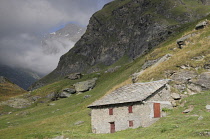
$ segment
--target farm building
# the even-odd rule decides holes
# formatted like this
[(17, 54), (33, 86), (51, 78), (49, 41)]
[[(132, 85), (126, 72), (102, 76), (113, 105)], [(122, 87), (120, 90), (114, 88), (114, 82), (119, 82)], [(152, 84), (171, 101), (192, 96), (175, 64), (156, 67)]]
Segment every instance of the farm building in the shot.
[(171, 104), (169, 100), (170, 98), (170, 88), (168, 84), (170, 80), (166, 79), (167, 80), (162, 80), (144, 83), (136, 83), (124, 86), (114, 91), (89, 105), (88, 108), (91, 108), (91, 115), (92, 133), (112, 133), (116, 131), (124, 130), (130, 128), (146, 127), (150, 125), (159, 119), (159, 118), (164, 116), (164, 112), (161, 112), (163, 108), (172, 108)]

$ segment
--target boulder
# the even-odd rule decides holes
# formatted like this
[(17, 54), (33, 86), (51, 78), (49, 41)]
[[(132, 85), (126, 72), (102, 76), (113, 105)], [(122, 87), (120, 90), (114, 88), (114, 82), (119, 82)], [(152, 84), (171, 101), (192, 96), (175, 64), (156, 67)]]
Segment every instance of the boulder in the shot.
[(42, 97), (39, 96), (32, 96), (30, 97), (32, 101), (36, 101)]
[(178, 93), (172, 93), (171, 96), (174, 100), (178, 100), (182, 98), (181, 97)]
[(176, 101), (174, 100), (172, 100), (171, 103), (173, 107), (176, 107), (177, 105)]
[(66, 92), (61, 92), (59, 96), (61, 98), (67, 98), (71, 96), (72, 95)]
[(202, 29), (206, 27), (208, 23), (208, 21), (203, 21), (199, 23), (198, 23), (195, 28), (197, 30)]
[(54, 103), (49, 103), (48, 106), (54, 106), (56, 104)]
[(206, 108), (209, 113), (210, 111), (210, 105), (206, 105)]
[(82, 98), (86, 99), (92, 96), (90, 95), (86, 95)]
[(184, 84), (177, 84), (173, 85), (174, 88), (181, 92), (184, 92), (186, 89), (186, 85)]
[(93, 78), (93, 79), (81, 82), (79, 82), (73, 85), (74, 86), (76, 91), (79, 92), (83, 92), (93, 89), (95, 86), (97, 78)]
[(202, 90), (201, 86), (191, 83), (187, 85), (187, 88), (191, 90), (189, 91), (196, 93), (200, 93)]
[(196, 78), (198, 76), (196, 72), (186, 70), (182, 70), (182, 71), (175, 73), (171, 76), (172, 80), (173, 80), (179, 83), (184, 84), (182, 83), (187, 83), (192, 79)]
[(52, 92), (45, 97), (48, 99), (54, 101), (58, 99), (59, 95), (58, 93)]
[(203, 116), (199, 116), (198, 120), (202, 120), (203, 118)]
[(183, 45), (186, 45), (186, 40), (193, 36), (193, 34), (189, 34), (185, 36), (184, 36), (177, 40), (177, 45), (180, 47), (178, 48), (182, 48)]
[(210, 64), (205, 64), (204, 67), (204, 69), (210, 70)]
[(144, 63), (142, 67), (143, 71), (144, 70), (149, 67), (155, 64), (160, 58), (153, 60), (149, 60)]
[(82, 75), (81, 73), (73, 73), (65, 77), (72, 80), (80, 79), (82, 76)]
[(204, 56), (197, 56), (195, 57), (194, 57), (190, 60), (201, 61), (206, 57)]
[(84, 121), (78, 121), (73, 124), (75, 125), (79, 125), (84, 123)]
[(210, 72), (206, 72), (202, 73), (199, 77), (198, 75), (197, 81), (193, 82), (194, 83), (197, 85), (201, 86), (202, 90), (206, 90), (210, 89)]
[(20, 98), (12, 98), (12, 99), (5, 101), (4, 101), (0, 104), (5, 105), (15, 108), (25, 108), (30, 106), (31, 104), (31, 103), (28, 99)]
[(188, 69), (192, 68), (188, 65), (183, 65), (179, 67), (182, 69)]
[(76, 90), (72, 88), (66, 88), (62, 90), (65, 92), (67, 92), (71, 94), (75, 94), (76, 92)]
[(114, 72), (120, 68), (122, 66), (117, 66), (113, 68), (109, 68), (109, 69), (104, 72), (106, 73), (110, 73)]
[(183, 113), (187, 113), (191, 112), (194, 108), (195, 107), (191, 106), (189, 108), (183, 111)]

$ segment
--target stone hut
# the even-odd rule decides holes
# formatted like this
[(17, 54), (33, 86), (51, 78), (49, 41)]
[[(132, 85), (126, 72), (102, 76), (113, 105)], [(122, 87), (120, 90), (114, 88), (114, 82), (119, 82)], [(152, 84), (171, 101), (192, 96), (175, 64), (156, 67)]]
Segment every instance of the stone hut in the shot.
[(171, 108), (172, 106), (169, 100), (170, 98), (170, 88), (168, 84), (170, 80), (166, 79), (157, 81), (142, 83), (136, 83), (124, 86), (114, 91), (89, 105), (88, 108), (91, 108), (91, 115), (92, 133), (112, 133), (116, 131), (124, 130), (130, 128), (146, 127), (150, 125), (159, 119), (159, 118), (164, 116), (164, 113), (162, 111), (163, 108)]

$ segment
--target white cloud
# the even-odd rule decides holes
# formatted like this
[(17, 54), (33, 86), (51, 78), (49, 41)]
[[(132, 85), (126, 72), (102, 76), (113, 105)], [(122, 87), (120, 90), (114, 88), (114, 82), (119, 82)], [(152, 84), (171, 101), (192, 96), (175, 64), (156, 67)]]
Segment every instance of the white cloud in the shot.
[(28, 68), (37, 72), (42, 73), (48, 73), (54, 69), (57, 66), (60, 56), (68, 51), (75, 43), (64, 40), (66, 39), (47, 43), (52, 43), (53, 47), (59, 47), (59, 53), (52, 55), (47, 54), (43, 52), (43, 48), (41, 46), (41, 42), (43, 33), (47, 33), (51, 28), (70, 22), (75, 22), (81, 25), (87, 25), (89, 21), (90, 16), (103, 4), (112, 0), (0, 0), (0, 52), (0, 62), (7, 65), (11, 65), (17, 67)]

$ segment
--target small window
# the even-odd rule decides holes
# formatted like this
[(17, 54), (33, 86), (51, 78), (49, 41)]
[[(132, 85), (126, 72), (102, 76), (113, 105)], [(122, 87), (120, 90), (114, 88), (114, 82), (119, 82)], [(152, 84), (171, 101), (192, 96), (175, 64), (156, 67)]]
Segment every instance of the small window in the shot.
[(109, 108), (109, 115), (113, 115), (113, 108)]
[(133, 121), (129, 121), (129, 127), (133, 127)]
[(129, 113), (133, 113), (132, 106), (128, 106), (128, 111)]

